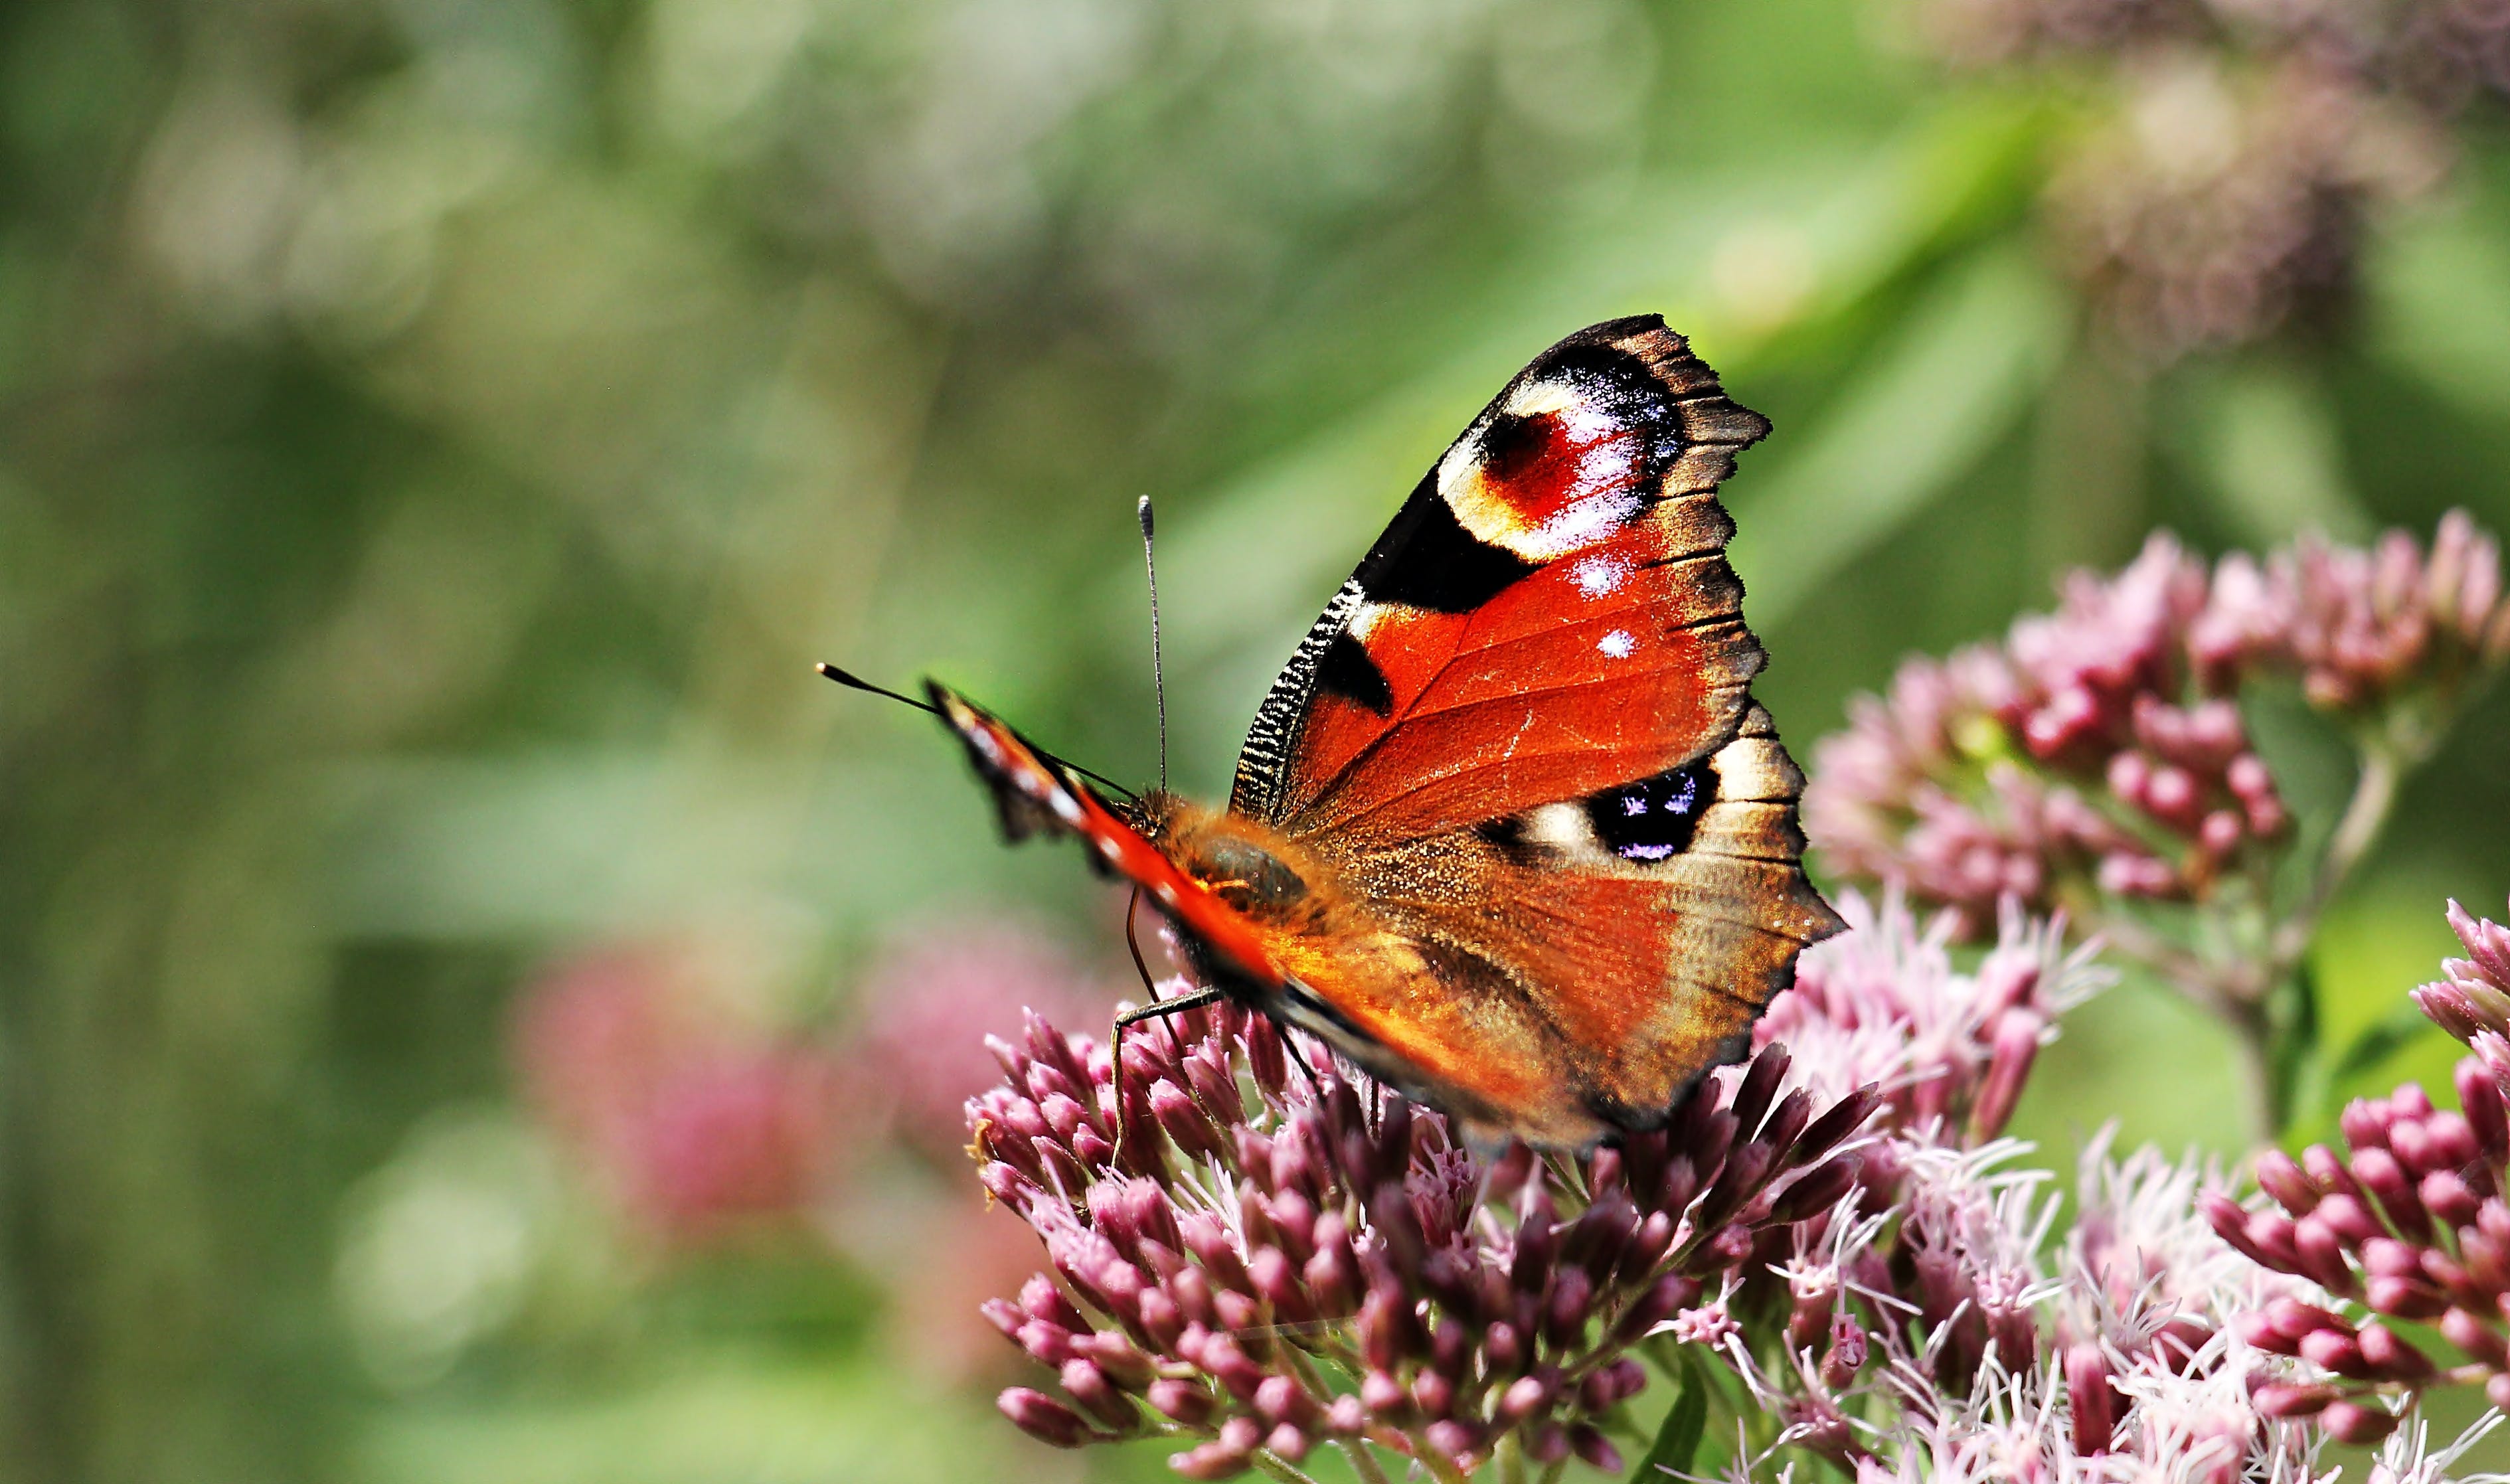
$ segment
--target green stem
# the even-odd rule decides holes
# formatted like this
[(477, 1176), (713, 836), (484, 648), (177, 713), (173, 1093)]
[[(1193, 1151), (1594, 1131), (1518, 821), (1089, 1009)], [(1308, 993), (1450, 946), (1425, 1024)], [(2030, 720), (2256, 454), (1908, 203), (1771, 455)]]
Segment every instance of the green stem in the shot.
[(1526, 1464), (1521, 1441), (1515, 1432), (1511, 1431), (1502, 1435), (1495, 1447), (1493, 1461), (1497, 1466), (1500, 1484), (1526, 1484)]
[(1249, 1455), (1249, 1462), (1256, 1470), (1284, 1484), (1318, 1484), (1317, 1480), (1278, 1456), (1267, 1450), (1260, 1449)]
[(1353, 1471), (1364, 1484), (1390, 1484), (1390, 1480), (1367, 1444), (1358, 1438), (1339, 1440), (1338, 1445), (1351, 1464)]
[(2352, 797), (2330, 839), (2306, 898), (2276, 927), (2271, 948), (2278, 974), (2297, 964), (2306, 951), (2321, 915), (2377, 839), (2392, 812), (2404, 771), (2403, 759), (2393, 746), (2376, 742), (2366, 749)]

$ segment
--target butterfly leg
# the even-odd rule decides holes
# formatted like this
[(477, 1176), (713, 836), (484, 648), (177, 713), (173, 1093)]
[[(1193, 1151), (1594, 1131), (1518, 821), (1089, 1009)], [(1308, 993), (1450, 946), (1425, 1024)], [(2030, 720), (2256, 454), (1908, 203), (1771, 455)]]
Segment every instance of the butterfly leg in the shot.
[(1324, 1095), (1320, 1079), (1291, 1031), (1285, 1026), (1277, 1026), (1276, 1030), (1291, 1060), (1298, 1065), (1310, 1085), (1312, 1098), (1319, 1107), (1323, 1107)]
[(1111, 1034), (1112, 1086), (1117, 1142), (1110, 1161), (1118, 1168), (1123, 1167), (1124, 1141), (1130, 1121), (1123, 1081), (1124, 1075), (1122, 1055), (1124, 1031), (1128, 1026), (1218, 1004), (1226, 997), (1219, 989), (1205, 988), (1169, 999), (1158, 999), (1116, 1016)]

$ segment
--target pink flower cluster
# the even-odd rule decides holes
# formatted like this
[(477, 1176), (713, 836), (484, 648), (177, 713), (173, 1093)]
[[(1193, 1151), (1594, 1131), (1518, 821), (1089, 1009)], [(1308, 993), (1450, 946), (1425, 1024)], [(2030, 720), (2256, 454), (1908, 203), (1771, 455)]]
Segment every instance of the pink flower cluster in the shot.
[[(1782, 1481), (1809, 1455), (1872, 1484), (1927, 1479), (2308, 1481), (2328, 1440), (2379, 1447), (2378, 1478), (2440, 1484), (2478, 1431), (2436, 1450), (2411, 1404), (2434, 1384), (2487, 1380), (2510, 1394), (2510, 1218), (2501, 1214), (2510, 1129), (2510, 931), (2452, 909), (2467, 953), (2416, 998), (2479, 1051), (2459, 1071), (2465, 1113), (2438, 1112), (2413, 1088), (2345, 1113), (2346, 1151), (2265, 1158), (2258, 1174), (2271, 1204), (2235, 1201), (2217, 1172), (2145, 1149), (2116, 1157), (2106, 1133), (2084, 1154), (2072, 1226), (2003, 1125), (2058, 1018), (2109, 979), (2053, 926), (2006, 909), (1995, 946), (1966, 969), (1949, 954), (1950, 915), (1922, 925), (1896, 895), (1877, 906), (1849, 894), (1839, 903), (1852, 930), (1807, 952), (1749, 1064), (1711, 1073), (1659, 1132), (1572, 1160), (1511, 1148), (1489, 1163), (1455, 1145), (1439, 1116), (1333, 1071), (1309, 1079), (1278, 1030), (1236, 1008), (1190, 1012), (1125, 1039), (1122, 1094), (1108, 1051), (1032, 1015), (1018, 1044), (993, 1044), (1006, 1080), (969, 1105), (986, 1188), (1043, 1239), (1049, 1268), (985, 1313), (1055, 1385), (1004, 1391), (1001, 1409), (1031, 1434), (1063, 1447), (1155, 1435), (1183, 1443), (1171, 1465), (1187, 1477), (1308, 1477), (1298, 1465), (1318, 1447), (1344, 1448), (1372, 1479), (1388, 1454), (1440, 1480), (1574, 1457), (1616, 1469), (1648, 1376), (1725, 1369), (1750, 1399), (1727, 1411), (1729, 1479)], [(2465, 1359), (2440, 1359), (2400, 1321), (2433, 1326)]]
[(2383, 729), (2402, 751), (2426, 747), (2469, 689), (2510, 655), (2510, 602), (2504, 602), (2499, 548), (2461, 512), (2444, 517), (2428, 554), (2398, 531), (2366, 552), (2305, 540), (2261, 562), (2235, 554), (2209, 567), (2162, 534), (2115, 577), (2071, 574), (2055, 613), (2017, 620), (2003, 643), (1904, 664), (1885, 698), (1854, 702), (1848, 730), (1820, 742), (1805, 806), (1807, 831), (1835, 870), (1903, 884), (1918, 898), (1956, 907), (1973, 932), (1985, 927), (2001, 897), (2090, 916), (2110, 897), (2207, 900), (2229, 882), (2258, 891), (2292, 839), (2290, 816), (2272, 772), (2256, 753), (2236, 701), (2244, 685), (2276, 675), (2297, 678), (2312, 703), (2358, 728)]
[(2105, 1135), (2084, 1155), (2073, 1227), (2052, 1241), (2058, 1207), (2043, 1172), (2020, 1165), (2028, 1147), (2001, 1136), (1999, 1083), (2028, 1078), (2028, 1044), (2106, 979), (2081, 953), (2064, 954), (2055, 929), (2007, 913), (1996, 948), (1966, 974), (1947, 962), (1943, 918), (1923, 929), (1896, 899), (1877, 910), (1851, 894), (1840, 903), (1853, 930), (1806, 953), (1799, 977), (1813, 992), (1784, 1011), (1800, 1073), (1812, 1079), (1882, 1072), (1892, 1098), (1865, 1151), (1853, 1205), (1758, 1273), (1742, 1272), (1718, 1300), (1731, 1317), (1717, 1351), (1777, 1427), (1730, 1462), (1730, 1478), (1765, 1478), (1790, 1451), (1825, 1458), (1861, 1480), (2166, 1478), (2215, 1481), (2302, 1477), (2319, 1433), (2262, 1418), (2250, 1394), (2256, 1373), (2301, 1368), (2250, 1347), (2232, 1318), (2309, 1285), (2260, 1267), (2215, 1234), (2198, 1210), (2197, 1196), (2220, 1182), (2190, 1161), (2170, 1161), (2149, 1149), (2113, 1159)]
[[(2445, 979), (2416, 991), (2415, 1000), (2436, 1022), (2478, 1048), (2455, 1069), (2460, 1112), (2437, 1111), (2426, 1092), (2410, 1083), (2383, 1099), (2356, 1100), (2341, 1115), (2344, 1151), (2314, 1144), (2297, 1160), (2272, 1150), (2258, 1159), (2257, 1181), (2271, 1204), (2245, 1206), (2218, 1194), (2206, 1198), (2206, 1214), (2224, 1239), (2264, 1268), (2309, 1280), (2318, 1296), (2289, 1295), (2241, 1316), (2240, 1333), (2255, 1350), (2307, 1361), (2315, 1379), (2269, 1383), (2256, 1393), (2261, 1412), (2273, 1417), (2316, 1417), (2329, 1433), (2349, 1442), (2375, 1441), (2399, 1425), (2398, 1406), (2433, 1385), (2482, 1383), (2494, 1406), (2510, 1407), (2510, 1067), (2501, 1055), (2510, 1019), (2510, 931), (2472, 918), (2452, 903), (2451, 918), (2471, 958), (2447, 962)], [(2390, 1320), (2430, 1327), (2464, 1359), (2445, 1366), (2392, 1328)]]
[(1879, 1101), (1870, 1087), (1832, 1100), (1784, 1089), (1788, 1055), (1765, 1049), (1741, 1075), (1701, 1084), (1666, 1128), (1558, 1165), (1516, 1145), (1493, 1164), (1457, 1146), (1439, 1115), (1329, 1071), (1310, 1082), (1281, 1034), (1260, 1017), (1225, 1008), (1185, 1012), (1126, 1036), (1122, 1095), (1106, 1049), (1032, 1015), (1019, 1045), (994, 1044), (1008, 1080), (968, 1106), (986, 1188), (1038, 1231), (1053, 1269), (986, 1313), (1017, 1347), (1055, 1372), (1061, 1395), (1022, 1387), (1003, 1393), (1002, 1410), (1031, 1434), (1065, 1447), (1160, 1433), (1192, 1444), (1171, 1462), (1188, 1478), (1218, 1478), (1299, 1461), (1320, 1444), (1412, 1459), (1436, 1478), (1460, 1477), (1504, 1446), (1542, 1464), (1576, 1456), (1616, 1469), (1620, 1456), (1602, 1428), (1647, 1382), (1633, 1350), (1661, 1324), (1708, 1337), (1725, 1322), (1717, 1300), (1701, 1297), (1765, 1253), (1816, 1237), (1857, 1177), (1848, 1143)]

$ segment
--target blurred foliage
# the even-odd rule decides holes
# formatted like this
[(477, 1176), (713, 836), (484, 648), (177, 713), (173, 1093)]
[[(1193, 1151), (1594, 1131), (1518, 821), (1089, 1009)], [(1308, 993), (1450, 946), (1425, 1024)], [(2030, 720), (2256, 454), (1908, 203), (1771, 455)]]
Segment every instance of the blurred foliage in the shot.
[[(19, 0), (0, 9), (0, 1471), (41, 1481), (1069, 1479), (1085, 1465), (1023, 1445), (972, 1390), (892, 1363), (885, 1325), (913, 1296), (804, 1237), (674, 1260), (625, 1237), (513, 1100), (508, 1004), (542, 962), (627, 936), (736, 942), (753, 1014), (789, 1028), (843, 1021), (859, 966), (909, 919), (938, 933), (1024, 902), (1113, 964), (1113, 904), (1061, 855), (998, 851), (982, 801), (927, 725), (812, 679), (823, 655), (887, 680), (938, 671), (1103, 772), (1154, 767), (1132, 497), (1160, 500), (1177, 776), (1211, 795), (1272, 668), (1419, 472), (1504, 376), (1562, 332), (1611, 315), (1660, 309), (1779, 430), (1728, 487), (1773, 713), (1806, 743), (1900, 656), (1996, 631), (2069, 563), (2118, 561), (2157, 522), (2210, 551), (2322, 525), (2429, 527), (2453, 503), (2510, 527), (2510, 138), (2471, 114), (2451, 181), (2371, 236), (2351, 316), (2140, 378), (2101, 356), (2035, 207), (2064, 107), (2025, 81), (1945, 78), (1895, 12), (1850, 0)], [(2317, 965), (2337, 1045), (2385, 1020), (2447, 946), (2440, 896), (2498, 907), (2510, 871), (2502, 695), (2418, 780)], [(2134, 1137), (2235, 1143), (2219, 1042), (2160, 996), (2117, 995), (2081, 1018), (2023, 1116), (2059, 1145), (2111, 1116)], [(2436, 1069), (2448, 1047), (2428, 1034), (2345, 1075)], [(1085, 1465), (1153, 1477), (1157, 1455)]]

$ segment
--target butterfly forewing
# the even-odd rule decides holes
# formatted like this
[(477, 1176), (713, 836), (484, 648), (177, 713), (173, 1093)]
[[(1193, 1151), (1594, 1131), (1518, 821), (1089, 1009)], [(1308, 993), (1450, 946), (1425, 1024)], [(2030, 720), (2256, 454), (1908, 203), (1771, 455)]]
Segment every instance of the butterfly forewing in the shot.
[(1732, 525), (1710, 492), (1738, 448), (1767, 430), (1760, 418), (1731, 404), (1681, 339), (1652, 317), (1598, 325), (1553, 347), (1513, 380), (1448, 449), (1312, 629), (1262, 706), (1241, 758), (1232, 807), (1303, 835), (1337, 837), (1354, 848), (1414, 838), (1632, 780), (1705, 755), (1732, 734), (1763, 654), (1740, 621), (1741, 588), (1721, 553)]

